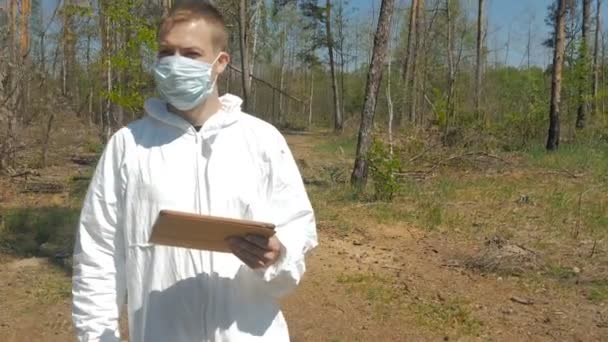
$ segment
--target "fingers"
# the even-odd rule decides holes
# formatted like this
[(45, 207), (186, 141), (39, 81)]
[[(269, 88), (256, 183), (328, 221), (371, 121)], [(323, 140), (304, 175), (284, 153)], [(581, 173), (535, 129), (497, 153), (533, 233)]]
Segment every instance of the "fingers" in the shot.
[(265, 251), (272, 251), (269, 247), (269, 239), (258, 235), (247, 235), (244, 239), (252, 244), (256, 245), (256, 246)]
[(244, 263), (248, 266), (253, 269), (257, 269), (265, 267), (264, 261), (246, 249), (241, 247), (237, 244), (231, 244), (231, 248), (235, 256), (236, 256)]
[(262, 247), (257, 244), (250, 242), (249, 239), (243, 238), (234, 238), (234, 244), (241, 249), (246, 251), (260, 259), (267, 259), (270, 257), (269, 253), (270, 251)]
[(229, 244), (234, 254), (245, 263), (252, 268), (259, 268), (268, 266), (273, 263), (278, 259), (278, 252), (268, 248), (268, 239), (256, 236), (250, 236), (246, 238), (235, 237), (228, 239)]

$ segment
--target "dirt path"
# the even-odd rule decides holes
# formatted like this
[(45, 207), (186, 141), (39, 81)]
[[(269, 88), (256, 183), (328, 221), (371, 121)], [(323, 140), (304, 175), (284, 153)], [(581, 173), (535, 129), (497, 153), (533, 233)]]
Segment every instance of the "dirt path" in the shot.
[[(521, 341), (608, 341), (608, 307), (603, 303), (592, 303), (575, 289), (566, 289), (550, 282), (491, 275), (481, 275), (464, 268), (456, 260), (459, 255), (474, 248), (474, 243), (438, 233), (427, 233), (406, 225), (384, 225), (368, 221), (365, 228), (339, 233), (324, 221), (319, 221), (320, 246), (308, 260), (308, 271), (300, 288), (285, 300), (283, 306), (294, 341), (433, 341), (440, 340)], [(70, 292), (69, 276), (62, 269), (44, 259), (20, 259), (0, 254), (0, 341), (72, 341), (69, 298)], [(312, 146), (314, 136), (295, 135), (287, 137), (297, 158), (308, 160), (315, 152)], [(43, 204), (46, 198), (42, 195), (37, 199)]]

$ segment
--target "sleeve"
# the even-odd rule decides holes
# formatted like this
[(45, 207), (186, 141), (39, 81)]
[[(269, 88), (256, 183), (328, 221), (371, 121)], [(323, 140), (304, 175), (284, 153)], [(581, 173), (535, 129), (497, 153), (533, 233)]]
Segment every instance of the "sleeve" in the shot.
[(80, 217), (74, 250), (73, 267), (73, 311), (72, 315), (78, 342), (107, 342), (121, 341), (118, 322), (120, 309), (125, 301), (126, 292), (124, 235), (121, 225), (121, 213), (123, 186), (120, 169), (124, 145), (119, 143), (120, 138), (118, 132), (109, 141), (96, 168), (84, 202)]
[(276, 298), (284, 296), (297, 287), (306, 269), (305, 262), (305, 257), (307, 253), (316, 247), (318, 243), (314, 213), (299, 170), (285, 139), (278, 133), (279, 141), (270, 157), (270, 180), (268, 186), (268, 194), (269, 208), (272, 212), (273, 222), (276, 226), (276, 235), (283, 247), (280, 259), (273, 265), (265, 269), (254, 271), (263, 278), (265, 290), (270, 292), (271, 296)]

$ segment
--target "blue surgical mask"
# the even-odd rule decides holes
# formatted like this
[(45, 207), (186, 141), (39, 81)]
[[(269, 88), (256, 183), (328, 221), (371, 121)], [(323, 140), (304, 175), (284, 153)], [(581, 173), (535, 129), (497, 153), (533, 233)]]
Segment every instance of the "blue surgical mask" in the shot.
[(154, 69), (154, 75), (157, 88), (162, 98), (178, 109), (184, 111), (191, 110), (206, 100), (213, 91), (215, 84), (215, 79), (212, 79), (212, 67), (219, 58), (219, 55), (212, 64), (195, 60), (181, 56), (174, 55), (174, 56), (163, 57), (158, 60)]

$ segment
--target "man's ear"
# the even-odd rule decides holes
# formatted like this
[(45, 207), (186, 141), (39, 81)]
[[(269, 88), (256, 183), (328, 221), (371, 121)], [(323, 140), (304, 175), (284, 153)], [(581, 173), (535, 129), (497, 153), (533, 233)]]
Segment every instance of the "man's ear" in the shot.
[(216, 63), (216, 71), (217, 75), (221, 75), (226, 69), (230, 63), (231, 59), (230, 55), (226, 52), (220, 52), (218, 59)]

